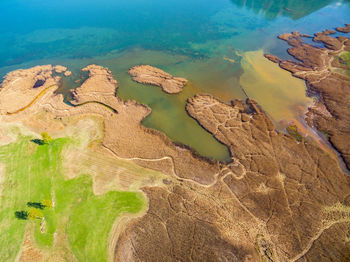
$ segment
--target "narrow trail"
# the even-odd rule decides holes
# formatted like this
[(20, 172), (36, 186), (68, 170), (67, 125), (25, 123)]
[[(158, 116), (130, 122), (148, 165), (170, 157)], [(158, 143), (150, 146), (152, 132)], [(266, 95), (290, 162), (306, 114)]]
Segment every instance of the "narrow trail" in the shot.
[(218, 178), (220, 174), (224, 171), (225, 167), (224, 169), (220, 169), (218, 173), (214, 174), (214, 180), (212, 183), (208, 184), (202, 184), (198, 182), (188, 178), (185, 178), (178, 176), (175, 170), (175, 166), (173, 157), (169, 156), (165, 156), (160, 158), (142, 158), (138, 157), (128, 158), (124, 158), (119, 156), (113, 151), (106, 146), (102, 144), (102, 147), (105, 149), (118, 159), (126, 161), (134, 161), (136, 160), (148, 162), (156, 162), (165, 160), (169, 160), (171, 164), (172, 173), (176, 179), (185, 181), (196, 184), (199, 186), (206, 188), (212, 187), (214, 185), (218, 182)]

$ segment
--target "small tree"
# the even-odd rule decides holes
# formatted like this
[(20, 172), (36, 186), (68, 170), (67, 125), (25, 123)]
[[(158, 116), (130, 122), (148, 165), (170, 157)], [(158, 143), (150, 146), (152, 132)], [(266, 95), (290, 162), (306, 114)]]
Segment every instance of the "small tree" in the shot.
[(41, 204), (45, 207), (50, 208), (53, 206), (52, 201), (47, 199), (43, 199), (45, 200), (42, 200)]
[(46, 144), (48, 144), (52, 139), (52, 137), (46, 132), (42, 132), (41, 134), (43, 142)]
[(40, 210), (35, 208), (31, 208), (28, 213), (28, 217), (31, 219), (41, 219), (43, 218), (43, 214)]

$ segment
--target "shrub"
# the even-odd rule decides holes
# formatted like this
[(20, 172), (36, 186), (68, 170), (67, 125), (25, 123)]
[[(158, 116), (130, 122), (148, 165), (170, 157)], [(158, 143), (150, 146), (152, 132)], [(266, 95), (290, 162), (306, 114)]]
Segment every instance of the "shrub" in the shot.
[(41, 203), (44, 207), (51, 208), (53, 205), (51, 200), (50, 200), (44, 199), (44, 201), (43, 199)]
[(28, 213), (28, 217), (31, 219), (41, 219), (43, 218), (43, 214), (40, 210), (35, 208), (31, 208)]
[(52, 139), (52, 138), (48, 133), (44, 132), (41, 133), (41, 134), (43, 142), (46, 144), (48, 144)]

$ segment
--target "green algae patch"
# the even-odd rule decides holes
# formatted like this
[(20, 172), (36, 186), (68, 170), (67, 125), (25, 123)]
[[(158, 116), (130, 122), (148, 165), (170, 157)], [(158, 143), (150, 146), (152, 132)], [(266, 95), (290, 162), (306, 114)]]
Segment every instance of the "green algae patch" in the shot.
[[(74, 257), (79, 261), (107, 261), (110, 232), (116, 219), (123, 213), (137, 213), (143, 210), (145, 199), (141, 193), (131, 192), (121, 192), (113, 191), (97, 196), (93, 194), (93, 182), (90, 175), (84, 175), (68, 180), (64, 177), (62, 165), (62, 150), (74, 141), (67, 138), (52, 139), (48, 144), (39, 145), (31, 141), (31, 137), (22, 137), (15, 143), (0, 147), (0, 164), (5, 166), (5, 171), (1, 172), (2, 176), (0, 207), (0, 261), (14, 261), (20, 250), (27, 227), (31, 228), (34, 233), (35, 246), (44, 254), (49, 256), (54, 254), (63, 257)], [(18, 219), (15, 214), (22, 211), (28, 212), (28, 219)], [(38, 208), (40, 203), (45, 203), (49, 205), (42, 209)]]

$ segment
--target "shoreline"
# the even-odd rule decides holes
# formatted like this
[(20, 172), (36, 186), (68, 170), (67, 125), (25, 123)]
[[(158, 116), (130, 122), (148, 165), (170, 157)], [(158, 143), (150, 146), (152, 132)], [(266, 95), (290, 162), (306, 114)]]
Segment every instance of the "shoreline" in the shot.
[[(350, 190), (350, 177), (343, 173), (338, 161), (329, 155), (315, 143), (304, 139), (299, 140), (291, 135), (280, 132), (260, 105), (250, 99), (233, 101), (226, 103), (212, 95), (198, 94), (188, 99), (185, 110), (194, 120), (217, 140), (229, 148), (231, 162), (221, 162), (204, 158), (185, 145), (177, 145), (162, 132), (143, 126), (141, 121), (151, 114), (151, 108), (132, 100), (124, 100), (118, 97), (118, 83), (108, 68), (92, 64), (82, 69), (90, 75), (73, 93), (72, 106), (64, 103), (62, 95), (55, 94), (56, 90), (50, 89), (24, 110), (14, 115), (7, 115), (8, 109), (18, 107), (31, 97), (35, 97), (51, 83), (59, 83), (61, 77), (54, 77), (52, 66), (40, 67), (15, 71), (7, 76), (0, 89), (0, 98), (9, 94), (18, 99), (14, 102), (2, 99), (1, 120), (8, 122), (22, 122), (32, 130), (53, 132), (71, 124), (67, 119), (72, 116), (81, 117), (100, 117), (104, 132), (101, 139), (94, 146), (101, 152), (105, 150), (118, 158), (130, 160), (138, 166), (161, 172), (166, 178), (154, 185), (140, 184), (148, 203), (147, 211), (118, 230), (119, 224), (115, 221), (107, 245), (109, 258), (113, 249), (116, 262), (124, 259), (153, 261), (157, 258), (165, 262), (174, 257), (178, 259), (194, 256), (193, 260), (212, 259), (219, 258), (223, 260), (271, 259), (275, 261), (286, 261), (298, 258), (312, 259), (321, 252), (329, 252), (323, 248), (330, 236), (337, 235), (337, 246), (343, 245), (343, 217), (350, 217), (348, 198)], [(43, 75), (46, 81), (44, 85), (34, 89), (36, 77)], [(343, 254), (332, 248), (330, 255), (342, 258)], [(293, 44), (299, 46), (298, 36), (293, 35)], [(111, 178), (118, 179), (121, 174), (111, 174)], [(298, 69), (303, 65), (294, 64)], [(111, 112), (112, 107), (118, 114)]]
[[(305, 116), (306, 121), (309, 126), (319, 131), (328, 134), (328, 141), (332, 148), (337, 151), (344, 162), (349, 173), (350, 160), (349, 156), (350, 152), (348, 148), (349, 146), (346, 137), (350, 135), (346, 130), (346, 124), (349, 124), (350, 118), (346, 111), (347, 102), (340, 96), (346, 96), (350, 91), (350, 77), (336, 72), (335, 73), (333, 68), (339, 67), (335, 60), (337, 56), (343, 52), (350, 51), (350, 39), (344, 36), (350, 31), (350, 25), (340, 28), (336, 28), (337, 31), (341, 30), (345, 35), (334, 38), (330, 36), (337, 32), (334, 30), (326, 30), (322, 32), (313, 34), (315, 36), (306, 36), (312, 38), (313, 42), (320, 42), (324, 44), (323, 48), (318, 47), (302, 42), (305, 35), (295, 32), (279, 35), (278, 38), (288, 43), (291, 47), (287, 50), (288, 54), (299, 62), (295, 62), (288, 60), (281, 60), (276, 56), (268, 54), (264, 56), (271, 61), (278, 64), (280, 68), (291, 72), (293, 76), (305, 81), (307, 89), (306, 94), (310, 97), (316, 99), (314, 106), (310, 106)], [(324, 110), (320, 109), (320, 105), (324, 106)], [(326, 88), (332, 84), (332, 88)], [(345, 66), (341, 65), (342, 69)]]

